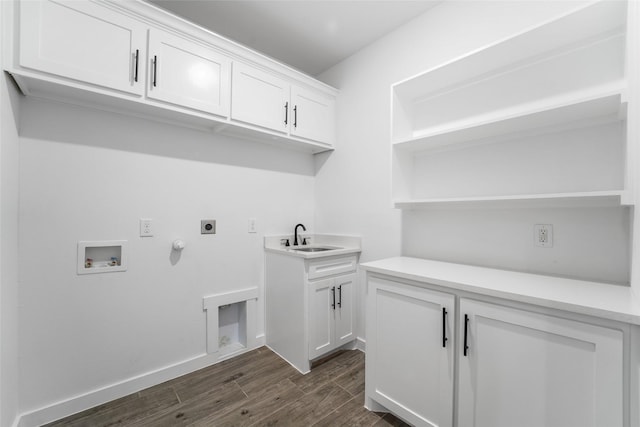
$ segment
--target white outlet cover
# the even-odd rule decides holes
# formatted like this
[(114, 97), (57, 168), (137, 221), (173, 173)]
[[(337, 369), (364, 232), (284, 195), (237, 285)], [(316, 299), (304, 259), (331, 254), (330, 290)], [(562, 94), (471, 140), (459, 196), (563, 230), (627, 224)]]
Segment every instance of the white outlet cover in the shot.
[(549, 248), (553, 247), (553, 225), (549, 224), (535, 224), (534, 227), (534, 244), (539, 247)]
[(146, 218), (148, 219), (141, 218), (140, 221), (140, 237), (152, 237), (154, 234), (153, 225), (153, 221), (154, 220)]

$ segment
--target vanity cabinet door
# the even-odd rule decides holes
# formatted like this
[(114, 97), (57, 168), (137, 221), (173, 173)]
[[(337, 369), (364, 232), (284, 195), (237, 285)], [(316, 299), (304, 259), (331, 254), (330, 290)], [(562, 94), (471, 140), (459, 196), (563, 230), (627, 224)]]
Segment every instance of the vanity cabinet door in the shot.
[(458, 422), (461, 426), (492, 427), (532, 427), (545, 426), (550, 427), (623, 426), (623, 331), (467, 299), (460, 298), (459, 339), (459, 394)]
[(354, 327), (355, 318), (354, 314), (355, 308), (355, 292), (356, 274), (349, 274), (335, 278), (334, 283), (336, 295), (336, 306), (332, 313), (334, 318), (334, 334), (335, 348), (339, 347), (355, 339), (355, 325)]
[(333, 349), (334, 343), (333, 329), (334, 329), (333, 307), (335, 303), (335, 288), (333, 279), (316, 280), (310, 283), (309, 290), (309, 359), (313, 359), (326, 353)]
[(21, 67), (84, 83), (135, 95), (144, 95), (144, 84), (147, 31), (147, 27), (140, 22), (133, 20), (110, 9), (88, 1), (45, 0), (43, 1), (23, 1), (19, 2), (20, 12), (20, 40), (19, 63)]
[(229, 112), (231, 59), (210, 48), (168, 33), (154, 29), (150, 31), (149, 44), (149, 63), (148, 98), (210, 114), (227, 117)]
[(455, 299), (453, 295), (376, 277), (368, 277), (366, 336), (367, 340), (366, 363), (366, 393), (367, 401), (373, 400), (415, 426), (453, 426), (454, 340)]

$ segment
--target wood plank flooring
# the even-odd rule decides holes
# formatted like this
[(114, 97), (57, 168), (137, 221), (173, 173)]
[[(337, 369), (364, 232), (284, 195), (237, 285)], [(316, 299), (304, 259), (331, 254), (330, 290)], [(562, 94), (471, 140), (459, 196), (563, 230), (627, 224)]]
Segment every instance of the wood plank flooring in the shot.
[(370, 412), (364, 408), (364, 353), (357, 351), (344, 351), (316, 366), (306, 375), (301, 374), (265, 346), (255, 350), (181, 377), (51, 423), (46, 426), (103, 427), (115, 425), (140, 427), (173, 426), (347, 426), (408, 426), (403, 422), (390, 414)]

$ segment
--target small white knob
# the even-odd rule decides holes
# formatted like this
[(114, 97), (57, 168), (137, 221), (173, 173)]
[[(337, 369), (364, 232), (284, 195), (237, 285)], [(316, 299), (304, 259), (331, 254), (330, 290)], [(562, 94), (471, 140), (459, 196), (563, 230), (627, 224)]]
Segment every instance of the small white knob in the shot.
[(179, 251), (183, 250), (185, 247), (185, 242), (181, 240), (178, 239), (173, 242), (172, 246), (174, 250)]

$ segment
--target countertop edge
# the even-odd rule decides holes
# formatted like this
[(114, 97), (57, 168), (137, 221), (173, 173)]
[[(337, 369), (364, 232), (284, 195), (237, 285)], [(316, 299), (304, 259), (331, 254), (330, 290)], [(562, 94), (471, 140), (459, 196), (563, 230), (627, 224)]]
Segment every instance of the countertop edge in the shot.
[[(519, 302), (636, 325), (640, 325), (640, 303), (630, 287), (518, 272), (408, 257), (397, 257), (359, 264), (361, 268), (368, 272), (392, 276), (413, 281), (427, 283), (441, 287)], [(459, 274), (451, 273), (451, 269), (462, 270)], [(472, 280), (465, 276), (475, 276)], [(583, 292), (576, 292), (578, 287)]]

